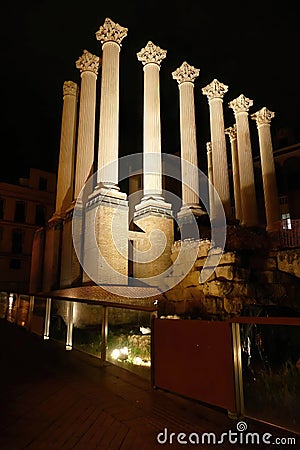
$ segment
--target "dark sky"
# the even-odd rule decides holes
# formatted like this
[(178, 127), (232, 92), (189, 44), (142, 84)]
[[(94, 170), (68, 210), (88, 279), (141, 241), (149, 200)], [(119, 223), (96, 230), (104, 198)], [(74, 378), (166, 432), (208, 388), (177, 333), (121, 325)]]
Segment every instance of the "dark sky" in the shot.
[[(107, 16), (128, 29), (128, 36), (123, 40), (120, 56), (120, 154), (129, 154), (142, 151), (143, 96), (143, 68), (135, 54), (150, 41), (167, 51), (167, 56), (162, 62), (160, 74), (162, 137), (162, 152), (172, 153), (180, 150), (178, 86), (171, 73), (185, 61), (199, 69), (201, 73), (195, 82), (195, 99), (198, 151), (200, 160), (206, 158), (205, 142), (209, 139), (209, 112), (207, 99), (200, 90), (215, 78), (229, 87), (224, 99), (225, 126), (231, 126), (234, 120), (233, 111), (228, 108), (228, 102), (242, 94), (255, 101), (249, 112), (253, 113), (265, 106), (276, 114), (272, 122), (272, 131), (282, 127), (293, 128), (296, 142), (300, 140), (300, 126), (298, 110), (300, 105), (299, 70), (299, 53), (300, 33), (298, 8), (289, 3), (268, 1), (253, 2), (222, 2), (221, 6), (215, 2), (189, 1), (122, 1), (32, 0), (22, 1), (8, 1), (1, 7), (2, 17), (1, 33), (2, 53), (1, 89), (2, 119), (2, 155), (7, 155), (7, 165), (2, 162), (0, 180), (5, 181), (13, 176), (27, 176), (29, 166), (57, 172), (62, 106), (62, 88), (64, 81), (71, 80), (80, 83), (80, 74), (74, 63), (85, 49), (101, 57), (101, 45), (94, 35)], [(251, 119), (254, 153), (257, 146), (256, 126)], [(100, 94), (98, 90), (98, 104), (99, 108)]]

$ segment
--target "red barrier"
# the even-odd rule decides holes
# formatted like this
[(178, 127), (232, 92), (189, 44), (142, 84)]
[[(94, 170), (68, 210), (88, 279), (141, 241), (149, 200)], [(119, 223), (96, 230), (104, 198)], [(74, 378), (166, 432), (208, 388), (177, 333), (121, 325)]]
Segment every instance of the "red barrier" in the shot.
[(224, 408), (231, 412), (236, 412), (232, 343), (231, 324), (227, 322), (216, 322), (196, 320), (155, 319), (153, 326), (153, 384), (157, 387), (200, 401)]

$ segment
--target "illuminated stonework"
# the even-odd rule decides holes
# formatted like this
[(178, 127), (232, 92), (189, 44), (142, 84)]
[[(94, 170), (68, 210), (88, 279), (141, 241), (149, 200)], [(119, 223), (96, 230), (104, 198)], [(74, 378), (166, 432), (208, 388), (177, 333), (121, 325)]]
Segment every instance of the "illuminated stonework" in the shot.
[(98, 75), (98, 70), (100, 62), (101, 62), (99, 57), (95, 55), (92, 54), (86, 50), (84, 50), (82, 55), (76, 62), (76, 68), (78, 68), (79, 69), (81, 73), (86, 71), (90, 71), (92, 72), (96, 75)]
[(75, 82), (69, 81), (65, 81), (63, 85), (63, 96), (68, 96), (66, 95), (75, 96), (77, 100), (78, 97), (78, 95), (79, 89), (78, 91), (78, 86)]
[(233, 110), (235, 114), (241, 112), (248, 112), (250, 107), (253, 105), (253, 100), (249, 99), (242, 94), (240, 96), (233, 100), (234, 101), (229, 102), (228, 106)]
[(236, 139), (237, 137), (236, 124), (235, 124), (231, 127), (229, 127), (225, 129), (225, 134), (227, 134), (229, 136), (230, 140), (231, 141)]
[(262, 109), (251, 115), (251, 118), (256, 121), (257, 126), (261, 125), (270, 124), (272, 119), (273, 117), (274, 119), (275, 113), (271, 111), (270, 111), (265, 107), (262, 108)]
[(179, 85), (180, 105), (180, 128), (181, 150), (182, 198), (182, 208), (177, 217), (190, 213), (186, 208), (192, 208), (195, 214), (201, 214), (199, 203), (199, 188), (198, 165), (196, 134), (195, 109), (194, 100), (194, 80), (198, 77), (200, 70), (184, 62), (177, 70), (172, 73), (173, 79), (177, 80)]
[(210, 125), (212, 148), (213, 172), (214, 186), (222, 202), (227, 219), (230, 219), (232, 215), (230, 196), (228, 169), (226, 142), (224, 130), (223, 98), (229, 87), (215, 79), (212, 82), (202, 89), (202, 93), (207, 96), (209, 105), (210, 117)]
[(138, 60), (142, 62), (143, 66), (150, 63), (154, 63), (159, 65), (160, 67), (161, 62), (166, 56), (167, 51), (162, 49), (158, 46), (154, 45), (151, 41), (148, 41), (147, 45), (143, 48), (142, 48), (140, 52), (137, 53)]
[(220, 82), (216, 79), (215, 78), (212, 82), (202, 89), (202, 93), (207, 96), (209, 100), (216, 98), (223, 98), (225, 94), (228, 90), (228, 86)]
[(112, 41), (118, 43), (121, 47), (121, 43), (123, 39), (127, 36), (127, 33), (128, 29), (119, 25), (118, 23), (113, 22), (110, 18), (106, 18), (104, 23), (99, 29), (96, 33), (96, 39), (100, 41), (102, 44), (106, 42)]
[(270, 111), (264, 106), (262, 109), (251, 115), (252, 120), (255, 120), (257, 126), (259, 138), (260, 154), (263, 184), (264, 195), (266, 216), (267, 228), (268, 231), (272, 231), (280, 219), (280, 210), (279, 206), (277, 185), (272, 142), (270, 128), (270, 123), (275, 114), (274, 112)]
[(239, 168), (238, 161), (237, 140), (237, 136), (236, 123), (232, 127), (225, 128), (225, 132), (229, 137), (231, 146), (232, 164), (233, 182), (234, 192), (235, 214), (236, 219), (241, 220), (242, 216), (241, 202), (240, 183)]
[(233, 109), (236, 121), (238, 158), (241, 201), (241, 223), (246, 226), (258, 226), (258, 214), (256, 198), (254, 175), (253, 162), (251, 143), (248, 116), (248, 110), (253, 105), (253, 101), (241, 94), (241, 95), (229, 103), (229, 107)]
[(186, 62), (182, 62), (184, 63), (177, 69), (173, 72), (172, 73), (173, 79), (177, 80), (178, 84), (180, 84), (186, 82), (190, 82), (194, 83), (195, 79), (199, 76), (200, 70), (190, 65)]

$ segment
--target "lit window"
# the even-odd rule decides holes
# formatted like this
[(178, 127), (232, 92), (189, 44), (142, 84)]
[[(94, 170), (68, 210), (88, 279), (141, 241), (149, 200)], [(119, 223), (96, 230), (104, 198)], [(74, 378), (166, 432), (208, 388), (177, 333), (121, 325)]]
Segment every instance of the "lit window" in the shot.
[(290, 217), (290, 213), (285, 213), (281, 215), (282, 223), (282, 229), (292, 229), (292, 225)]

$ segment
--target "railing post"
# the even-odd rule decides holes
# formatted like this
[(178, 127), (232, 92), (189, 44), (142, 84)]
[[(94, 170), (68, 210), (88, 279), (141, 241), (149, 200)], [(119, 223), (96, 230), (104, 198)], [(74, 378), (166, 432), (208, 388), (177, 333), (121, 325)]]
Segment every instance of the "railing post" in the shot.
[(151, 331), (151, 338), (150, 353), (151, 351), (150, 358), (151, 363), (150, 370), (150, 380), (152, 387), (155, 387), (155, 367), (154, 358), (155, 353), (154, 342), (154, 328), (155, 318), (156, 320), (158, 316), (157, 311), (153, 311), (155, 312), (152, 312), (150, 317)]
[(34, 305), (34, 301), (35, 297), (34, 295), (30, 295), (29, 308), (28, 313), (27, 328), (30, 333), (31, 331), (31, 322), (33, 313)]
[(15, 322), (17, 326), (18, 324), (19, 313), (20, 307), (20, 294), (16, 294), (16, 307)]
[(44, 327), (44, 334), (43, 336), (44, 340), (48, 340), (49, 339), (50, 331), (50, 326), (51, 308), (51, 298), (49, 297), (47, 297), (46, 302), (45, 318)]
[(235, 394), (236, 412), (228, 412), (228, 416), (234, 419), (238, 419), (244, 415), (244, 401), (243, 388), (242, 365), (241, 349), (240, 334), (240, 327), (239, 323), (232, 323), (232, 337), (233, 353), (234, 375)]
[(68, 302), (67, 311), (67, 325), (66, 344), (65, 349), (68, 350), (72, 350), (73, 346), (73, 312), (74, 302), (70, 301)]
[(108, 314), (107, 307), (103, 305), (102, 329), (101, 330), (101, 359), (104, 363), (106, 360), (107, 338), (108, 334)]

